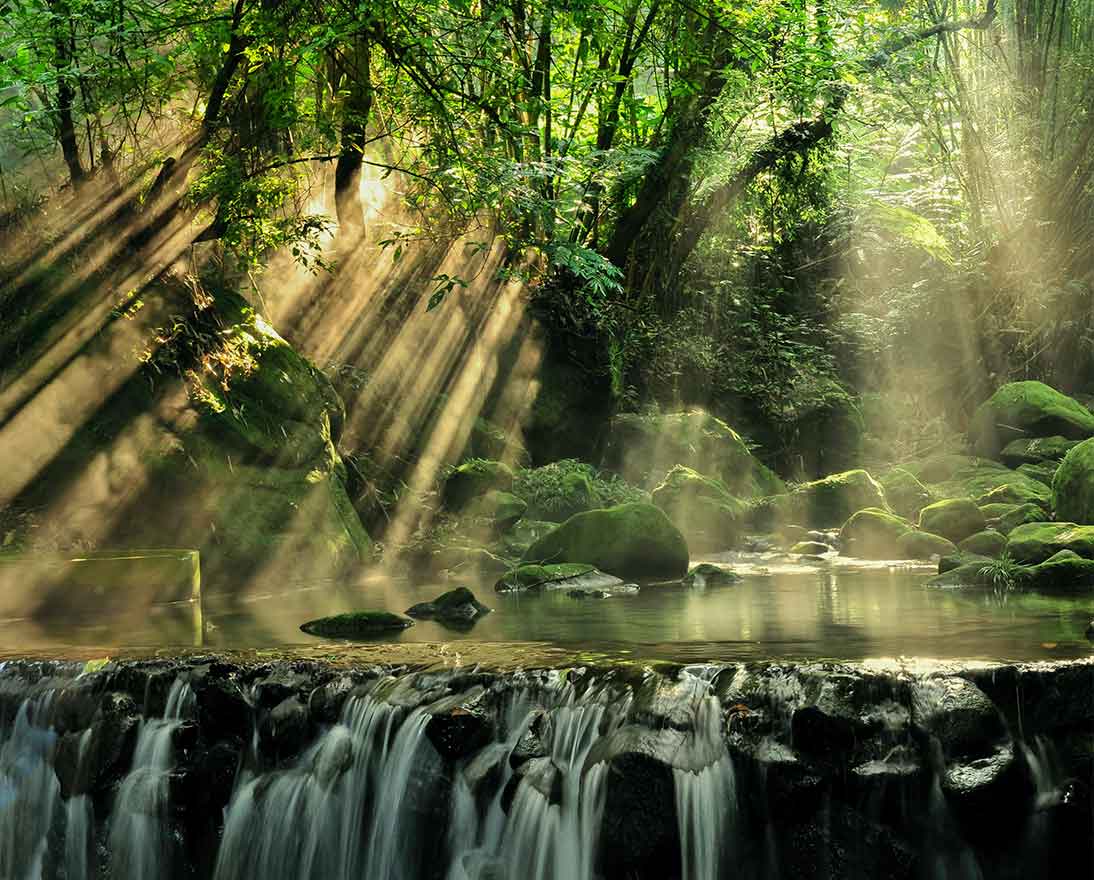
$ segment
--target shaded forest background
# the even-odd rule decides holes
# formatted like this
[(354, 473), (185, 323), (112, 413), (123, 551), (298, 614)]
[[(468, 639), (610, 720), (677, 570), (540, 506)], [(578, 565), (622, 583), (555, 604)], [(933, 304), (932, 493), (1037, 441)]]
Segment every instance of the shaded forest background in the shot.
[[(370, 528), (387, 519), (401, 492), (424, 489), (446, 462), (514, 445), (538, 464), (570, 456), (595, 461), (601, 428), (614, 413), (700, 406), (736, 426), (783, 475), (803, 479), (871, 459), (892, 462), (951, 446), (975, 405), (1006, 379), (1039, 378), (1084, 400), (1094, 393), (1094, 3), (1089, 0), (768, 0), (752, 3), (675, 0), (425, 0), (421, 2), (273, 0), (1, 0), (0, 40), (0, 231), (3, 235), (0, 419), (7, 429), (69, 367), (62, 421), (87, 423), (129, 383), (182, 376), (192, 399), (221, 412), (226, 389), (254, 366), (223, 315), (241, 307), (321, 367), (346, 404), (329, 416), (354, 504)], [(87, 360), (133, 366), (106, 382)]]

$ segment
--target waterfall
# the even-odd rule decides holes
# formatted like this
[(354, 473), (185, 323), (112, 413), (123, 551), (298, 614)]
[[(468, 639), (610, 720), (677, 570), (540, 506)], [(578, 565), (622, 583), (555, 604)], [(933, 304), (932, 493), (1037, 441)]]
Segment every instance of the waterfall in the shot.
[(737, 798), (735, 774), (731, 758), (723, 743), (721, 705), (717, 697), (701, 692), (710, 686), (701, 678), (694, 681), (694, 686), (700, 694), (694, 717), (694, 736), (702, 751), (710, 750), (721, 755), (716, 761), (697, 771), (679, 768), (673, 769), (675, 798), (682, 865), (682, 880), (717, 880), (721, 875), (728, 845), (732, 846), (737, 818)]
[(60, 785), (49, 761), (57, 736), (39, 721), (47, 719), (52, 695), (40, 698), (24, 700), (18, 710), (10, 730), (0, 732), (0, 877), (16, 880), (37, 880), (42, 874), (48, 839), (55, 808), (60, 799)]
[(122, 784), (116, 797), (110, 827), (111, 876), (116, 880), (162, 880), (170, 875), (167, 827), (168, 788), (174, 755), (173, 739), (193, 701), (193, 693), (187, 683), (177, 677), (170, 689), (163, 718), (147, 719), (141, 723), (131, 769)]

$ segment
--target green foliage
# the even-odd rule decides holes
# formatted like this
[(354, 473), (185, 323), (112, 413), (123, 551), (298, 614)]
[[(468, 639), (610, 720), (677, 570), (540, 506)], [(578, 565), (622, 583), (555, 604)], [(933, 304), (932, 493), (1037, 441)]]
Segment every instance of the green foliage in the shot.
[(572, 509), (575, 480), (588, 487), (588, 501), (582, 509), (608, 507), (633, 501), (648, 501), (648, 495), (615, 476), (603, 474), (591, 465), (572, 459), (566, 459), (536, 468), (522, 469), (516, 473), (511, 492), (528, 503), (529, 517), (552, 519), (561, 515), (579, 512)]
[(983, 564), (979, 570), (979, 577), (987, 585), (998, 591), (1004, 592), (1018, 588), (1024, 583), (1027, 577), (1027, 569), (1012, 558), (1005, 552), (997, 558)]

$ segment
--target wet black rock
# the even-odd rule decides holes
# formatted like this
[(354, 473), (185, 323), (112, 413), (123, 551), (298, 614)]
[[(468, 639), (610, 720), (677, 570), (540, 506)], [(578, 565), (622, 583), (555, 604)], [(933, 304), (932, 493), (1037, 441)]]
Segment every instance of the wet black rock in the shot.
[(258, 726), (258, 749), (265, 761), (272, 765), (278, 765), (293, 759), (303, 750), (310, 738), (312, 727), (307, 708), (298, 696), (294, 695), (288, 697), (271, 709), (264, 712)]
[(914, 725), (938, 741), (947, 756), (981, 756), (990, 751), (1007, 733), (1003, 717), (987, 695), (969, 680), (955, 676), (941, 676), (917, 681), (912, 690), (912, 714)]
[(369, 610), (352, 612), (308, 621), (300, 626), (301, 630), (310, 635), (333, 638), (353, 639), (358, 638), (369, 638), (393, 633), (412, 626), (414, 621), (406, 616), (384, 611)]
[(472, 625), (478, 618), (491, 612), (490, 608), (478, 601), (469, 588), (458, 587), (441, 595), (429, 602), (419, 603), (407, 609), (406, 614), (410, 617), (420, 619), (435, 619), (448, 625), (460, 627)]
[(647, 754), (628, 752), (613, 757), (607, 772), (605, 803), (600, 844), (601, 870), (605, 876), (650, 879), (677, 876), (680, 862), (680, 843), (678, 837), (673, 775), (669, 766)]

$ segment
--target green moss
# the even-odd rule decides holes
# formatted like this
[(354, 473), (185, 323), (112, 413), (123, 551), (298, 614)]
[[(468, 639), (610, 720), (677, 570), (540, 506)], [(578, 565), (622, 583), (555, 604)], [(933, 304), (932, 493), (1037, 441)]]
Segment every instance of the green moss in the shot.
[(790, 495), (786, 512), (794, 521), (820, 528), (832, 528), (842, 526), (855, 512), (868, 508), (888, 509), (884, 493), (880, 485), (864, 470), (858, 469), (828, 476), (822, 479), (800, 485)]
[(840, 540), (841, 552), (845, 555), (863, 558), (894, 558), (897, 553), (898, 540), (915, 527), (903, 518), (879, 508), (867, 508), (852, 515), (843, 525), (840, 531)]
[(501, 462), (482, 459), (472, 459), (461, 464), (450, 472), (445, 480), (442, 494), (445, 505), (451, 510), (459, 511), (476, 499), (493, 490), (507, 491), (512, 487), (514, 478), (512, 470), (505, 464)]
[(1082, 557), (1071, 551), (1065, 550), (1055, 554), (1040, 564), (1031, 567), (1028, 571), (1028, 586), (1041, 592), (1075, 594), (1073, 593), (1094, 594), (1094, 560)]
[(1057, 462), (1043, 462), (1035, 464), (1023, 464), (1016, 468), (1016, 472), (1042, 483), (1051, 488), (1054, 476), (1059, 466)]
[(550, 584), (591, 574), (597, 572), (596, 566), (580, 563), (557, 563), (548, 565), (532, 564), (523, 564), (508, 572), (495, 583), (495, 591), (502, 592), (536, 591)]
[(970, 430), (970, 440), (978, 454), (995, 459), (1012, 440), (1059, 436), (1069, 439), (1084, 439), (1094, 435), (1094, 414), (1077, 401), (1040, 382), (1034, 381), (1023, 381), (1005, 384), (975, 411)]
[(909, 471), (903, 468), (894, 468), (878, 479), (890, 507), (898, 514), (906, 518), (915, 518), (921, 509), (932, 501), (930, 492), (922, 482)]
[(1067, 453), (1057, 471), (1052, 485), (1054, 509), (1058, 518), (1084, 524), (1094, 524), (1094, 440), (1087, 440), (1077, 445)]
[(300, 629), (308, 634), (322, 637), (351, 639), (372, 637), (405, 629), (413, 625), (413, 620), (406, 616), (385, 611), (367, 610), (341, 614), (309, 621), (301, 625)]
[[(1044, 521), (1045, 514), (1041, 507), (1034, 504), (1023, 504), (1019, 505), (1007, 505), (1010, 509), (999, 516), (994, 523), (994, 529), (1007, 536), (1017, 527), (1024, 524)], [(996, 505), (986, 505), (981, 508), (983, 511)]]
[(908, 559), (930, 559), (936, 557), (942, 557), (957, 552), (957, 547), (947, 538), (927, 532), (916, 530), (912, 530), (901, 536), (897, 542), (897, 558)]
[(701, 563), (690, 570), (683, 580), (685, 586), (702, 589), (708, 587), (730, 585), (738, 582), (742, 579), (740, 575), (725, 567), (707, 563)]
[(572, 517), (556, 529), (533, 544), (524, 555), (524, 561), (546, 563), (581, 562), (618, 576), (652, 579), (677, 579), (686, 574), (689, 556), (687, 544), (682, 534), (659, 508), (646, 503), (629, 503), (610, 508), (585, 512)]
[(1037, 522), (1019, 525), (1009, 534), (1006, 552), (1017, 561), (1026, 564), (1040, 564), (1062, 550), (1069, 550), (1085, 558), (1094, 558), (1094, 526), (1077, 525), (1073, 523), (1043, 522)]
[(819, 556), (829, 552), (833, 549), (827, 544), (815, 541), (803, 541), (793, 544), (788, 551), (793, 554), (812, 556)]
[(940, 535), (954, 542), (959, 542), (985, 528), (985, 519), (978, 506), (969, 499), (961, 498), (951, 498), (927, 506), (920, 512), (919, 527), (925, 531)]
[(1035, 464), (1043, 462), (1060, 462), (1070, 449), (1077, 445), (1079, 441), (1071, 440), (1061, 436), (1041, 437), (1031, 439), (1021, 438), (1010, 441), (1002, 451), (1000, 457), (1003, 463), (1012, 468), (1017, 468), (1023, 464)]
[(621, 473), (628, 481), (641, 485), (653, 486), (675, 465), (684, 465), (699, 473), (721, 480), (730, 493), (739, 498), (751, 498), (779, 494), (786, 491), (782, 480), (753, 456), (741, 436), (720, 419), (700, 410), (648, 415), (624, 414), (615, 417), (610, 425), (605, 455), (606, 466)]
[(652, 493), (652, 502), (664, 511), (685, 536), (691, 548), (724, 550), (732, 546), (742, 531), (748, 506), (733, 496), (721, 481), (701, 474), (683, 465), (676, 465), (669, 471), (664, 480)]
[(995, 558), (1001, 556), (1007, 544), (1007, 538), (998, 531), (988, 529), (971, 535), (960, 542), (959, 549), (964, 552)]

